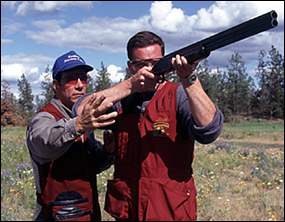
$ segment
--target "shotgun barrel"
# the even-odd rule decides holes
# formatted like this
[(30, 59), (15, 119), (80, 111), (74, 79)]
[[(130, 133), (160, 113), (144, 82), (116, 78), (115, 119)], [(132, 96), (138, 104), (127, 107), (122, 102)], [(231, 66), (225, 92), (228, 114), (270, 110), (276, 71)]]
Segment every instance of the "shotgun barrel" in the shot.
[(246, 38), (257, 34), (275, 27), (278, 25), (277, 18), (277, 12), (273, 10), (269, 12), (249, 20), (233, 27), (192, 44), (185, 47), (177, 50), (167, 55), (162, 58), (156, 63), (152, 69), (152, 71), (155, 75), (159, 76), (159, 80), (164, 80), (164, 75), (174, 70), (174, 69), (171, 63), (171, 58), (176, 56), (178, 54), (184, 56), (187, 60), (189, 64), (197, 60), (203, 59), (209, 56), (211, 52), (215, 50), (223, 47)]

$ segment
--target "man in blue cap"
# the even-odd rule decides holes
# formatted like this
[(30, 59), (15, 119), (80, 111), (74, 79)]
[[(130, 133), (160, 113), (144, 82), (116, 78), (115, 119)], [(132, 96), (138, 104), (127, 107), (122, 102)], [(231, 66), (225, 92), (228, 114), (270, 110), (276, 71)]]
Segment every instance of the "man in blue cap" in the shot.
[(37, 200), (37, 206), (36, 220), (59, 220), (94, 221), (101, 220), (101, 216), (97, 189), (96, 174), (108, 168), (113, 163), (112, 146), (112, 135), (108, 134), (104, 134), (104, 146), (94, 138), (93, 129), (100, 127), (104, 127), (114, 123), (117, 112), (100, 115), (113, 105), (111, 103), (103, 105), (104, 97), (95, 96), (84, 106), (82, 114), (72, 119), (71, 111), (73, 104), (77, 101), (79, 97), (86, 94), (87, 82), (87, 73), (94, 69), (88, 64), (74, 51), (70, 51), (57, 59), (54, 64), (53, 69), (53, 89), (55, 94), (54, 98), (35, 115), (31, 121), (27, 129), (27, 144), (30, 154), (36, 182)]

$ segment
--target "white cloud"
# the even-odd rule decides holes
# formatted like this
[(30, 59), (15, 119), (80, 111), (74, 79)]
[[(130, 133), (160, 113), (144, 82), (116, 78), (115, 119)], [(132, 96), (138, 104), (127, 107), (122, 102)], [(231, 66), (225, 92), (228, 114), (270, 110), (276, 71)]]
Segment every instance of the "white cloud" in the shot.
[(95, 67), (92, 71), (88, 72), (88, 76), (89, 74), (93, 80), (96, 78), (98, 71)]
[(46, 30), (51, 30), (51, 32), (54, 32), (62, 28), (60, 27), (64, 25), (65, 25), (66, 22), (64, 20), (60, 19), (58, 20), (38, 20), (33, 22), (33, 25), (39, 29)]
[(5, 55), (1, 56), (1, 79), (4, 79), (10, 81), (14, 81), (18, 80), (23, 73), (24, 73), (28, 80), (33, 81), (38, 80), (40, 76), (40, 72), (44, 71), (45, 67), (53, 62), (53, 59), (43, 55), (28, 55), (24, 54), (20, 53), (22, 54), (10, 55)]
[(16, 7), (17, 1), (1, 1), (1, 7), (8, 7), (14, 9)]
[(16, 14), (19, 15), (20, 15), (24, 16), (28, 10), (30, 7), (31, 9), (31, 2), (25, 1), (21, 3), (20, 3), (18, 7), (17, 8)]
[(1, 21), (1, 35), (11, 35), (17, 33), (15, 32), (20, 32), (24, 27), (24, 25), (18, 22), (12, 22), (6, 19), (3, 19), (3, 21)]
[[(92, 1), (21, 1), (17, 6), (16, 14), (22, 16), (26, 15), (29, 11), (34, 11), (43, 13), (46, 12), (52, 12), (60, 10), (65, 7), (69, 6), (73, 6), (85, 8), (89, 8), (92, 7)], [(12, 6), (15, 7), (15, 4)]]
[(39, 73), (39, 67), (33, 67), (30, 71), (31, 74), (35, 73)]
[(14, 42), (12, 39), (1, 39), (1, 43), (2, 45), (6, 44), (10, 44)]
[(158, 29), (161, 30), (171, 32), (177, 32), (179, 29), (181, 25), (185, 20), (184, 12), (180, 9), (176, 8), (173, 8), (172, 3), (171, 1), (167, 1), (157, 2), (157, 1), (152, 3), (150, 11), (150, 20), (153, 27)]
[(207, 9), (203, 8), (198, 11), (196, 15), (188, 18), (189, 20), (193, 20), (192, 23), (197, 29), (204, 30), (216, 30), (237, 24), (241, 22), (265, 13), (271, 10), (275, 10), (278, 14), (278, 20), (280, 21), (280, 25), (284, 24), (284, 2), (278, 1), (272, 1), (268, 2), (262, 1), (253, 1), (255, 2), (247, 1), (217, 1)]
[(31, 55), (21, 53), (14, 55), (1, 55), (1, 80), (5, 80), (9, 83), (11, 91), (18, 98), (18, 94), (17, 79), (18, 81), (24, 72), (26, 78), (31, 85), (33, 94), (36, 95), (41, 93), (41, 88), (40, 84), (42, 80), (44, 80), (47, 75), (45, 71), (47, 65), (53, 64), (54, 59), (46, 56), (37, 54)]
[(116, 83), (122, 80), (124, 80), (125, 75), (125, 71), (120, 67), (112, 64), (107, 67), (107, 72), (110, 73), (110, 78), (113, 83)]
[(1, 65), (1, 80), (14, 81), (20, 78), (21, 75), (26, 72), (26, 70), (24, 66), (21, 64), (15, 63), (13, 64), (7, 64)]
[[(125, 75), (125, 74), (122, 68), (118, 66), (112, 64), (107, 66), (107, 71), (110, 75), (110, 78), (113, 83), (115, 83), (119, 82), (119, 81), (124, 79)], [(88, 72), (88, 76), (89, 74), (93, 80), (95, 80), (97, 76), (98, 72), (98, 69), (94, 68), (92, 71)], [(45, 79), (42, 76), (41, 81)], [(47, 76), (47, 74), (44, 75)]]
[(61, 8), (69, 6), (75, 6), (85, 8), (92, 7), (92, 1), (35, 1), (34, 4), (34, 10), (37, 10), (41, 12), (44, 12), (58, 10)]
[[(50, 20), (46, 21), (38, 21), (33, 24), (41, 30), (39, 31), (26, 31), (27, 37), (39, 43), (44, 43), (49, 45), (53, 45), (62, 47), (66, 46), (75, 45), (79, 48), (85, 48), (94, 50), (99, 51), (103, 51), (120, 52), (125, 51), (126, 44), (128, 39), (131, 35), (145, 27), (145, 17), (138, 20), (130, 20), (123, 18), (100, 18), (92, 17), (80, 22), (78, 22), (66, 27), (63, 27), (63, 21)], [(54, 41), (55, 38), (58, 41)]]

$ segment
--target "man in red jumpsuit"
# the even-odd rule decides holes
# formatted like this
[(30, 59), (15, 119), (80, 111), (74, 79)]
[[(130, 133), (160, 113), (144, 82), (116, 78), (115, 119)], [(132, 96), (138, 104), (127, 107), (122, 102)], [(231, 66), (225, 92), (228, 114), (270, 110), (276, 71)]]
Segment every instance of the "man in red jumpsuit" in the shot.
[[(181, 83), (174, 83), (167, 81), (159, 82), (151, 71), (154, 63), (164, 56), (164, 43), (161, 38), (152, 32), (145, 31), (135, 34), (129, 41), (127, 47), (129, 61), (128, 66), (131, 73), (131, 77), (109, 89), (97, 93), (98, 95), (103, 94), (112, 102), (116, 102), (113, 107), (119, 114), (112, 128), (115, 136), (116, 150), (116, 157), (114, 165), (114, 178), (108, 181), (105, 205), (105, 210), (117, 220), (131, 220), (136, 221), (153, 220), (174, 221), (185, 220), (197, 220), (196, 191), (194, 181), (192, 167), (195, 140), (201, 143), (206, 144), (213, 142), (221, 133), (224, 117), (205, 92), (197, 76), (193, 72), (198, 63), (189, 64), (184, 56), (176, 55), (172, 62)], [(77, 113), (81, 113), (81, 108), (91, 96), (87, 96), (78, 101), (73, 108)]]

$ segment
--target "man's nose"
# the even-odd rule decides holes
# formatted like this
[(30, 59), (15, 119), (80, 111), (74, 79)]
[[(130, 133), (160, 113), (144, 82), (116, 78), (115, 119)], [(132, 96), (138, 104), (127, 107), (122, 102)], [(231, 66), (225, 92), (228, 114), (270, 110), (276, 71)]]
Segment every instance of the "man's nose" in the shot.
[(82, 88), (84, 85), (80, 78), (78, 78), (76, 84), (77, 89), (78, 88)]

